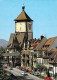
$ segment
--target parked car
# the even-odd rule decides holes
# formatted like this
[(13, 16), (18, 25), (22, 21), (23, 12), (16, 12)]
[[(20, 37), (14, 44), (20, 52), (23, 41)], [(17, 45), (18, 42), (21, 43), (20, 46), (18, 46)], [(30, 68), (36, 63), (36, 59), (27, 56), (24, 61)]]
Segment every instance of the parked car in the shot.
[(29, 75), (25, 72), (26, 71), (22, 72), (22, 75)]
[(16, 66), (17, 70), (18, 69), (22, 66)]
[(20, 67), (19, 70), (22, 70), (23, 68), (24, 67)]
[(44, 80), (54, 80), (50, 77), (46, 77), (48, 78), (44, 78)]
[(33, 71), (30, 73), (33, 75), (36, 73)]
[(4, 68), (7, 68), (7, 66), (4, 66)]
[(23, 68), (22, 71), (26, 71), (27, 70)]
[(26, 69), (26, 73), (27, 72), (30, 70)]
[(30, 70), (27, 72), (31, 74), (32, 70)]
[(13, 70), (13, 67), (10, 67), (10, 70)]
[(3, 68), (7, 68), (7, 64), (5, 64), (4, 63)]
[(41, 74), (37, 72), (34, 73), (35, 76), (39, 76)]

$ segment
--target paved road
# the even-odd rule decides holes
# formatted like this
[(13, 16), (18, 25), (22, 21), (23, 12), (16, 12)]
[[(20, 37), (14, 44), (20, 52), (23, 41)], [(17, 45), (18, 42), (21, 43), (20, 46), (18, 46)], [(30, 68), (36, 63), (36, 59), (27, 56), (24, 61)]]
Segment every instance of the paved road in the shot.
[(18, 76), (22, 78), (24, 79), (22, 80), (43, 80), (45, 79), (41, 79), (35, 76), (28, 73), (27, 74), (26, 76), (22, 75), (22, 72), (25, 72), (18, 69), (14, 68), (13, 69), (13, 70), (8, 69), (4, 69), (6, 70), (13, 74), (13, 75)]

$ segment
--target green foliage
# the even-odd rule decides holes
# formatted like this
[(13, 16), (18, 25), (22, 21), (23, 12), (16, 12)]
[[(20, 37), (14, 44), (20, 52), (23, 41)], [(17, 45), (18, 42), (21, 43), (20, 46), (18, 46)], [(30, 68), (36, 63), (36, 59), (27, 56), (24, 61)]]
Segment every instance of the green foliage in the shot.
[(36, 64), (36, 68), (37, 70), (41, 70), (42, 71), (47, 70), (46, 66), (40, 64)]
[(5, 52), (5, 47), (4, 49), (1, 45), (0, 50), (1, 51)]
[(3, 58), (4, 57), (0, 56), (0, 79), (3, 75), (3, 63), (2, 62)]
[(3, 57), (4, 56), (0, 55), (0, 80), (21, 80), (17, 78), (19, 77), (16, 77), (12, 74), (8, 72), (3, 70)]

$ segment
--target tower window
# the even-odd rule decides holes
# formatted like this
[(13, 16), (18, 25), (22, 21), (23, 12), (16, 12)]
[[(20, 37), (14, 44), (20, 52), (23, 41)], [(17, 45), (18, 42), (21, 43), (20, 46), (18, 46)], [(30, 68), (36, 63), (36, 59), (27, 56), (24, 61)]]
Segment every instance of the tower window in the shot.
[(31, 24), (29, 24), (29, 31), (31, 28)]
[(21, 32), (21, 28), (20, 26), (20, 30)]

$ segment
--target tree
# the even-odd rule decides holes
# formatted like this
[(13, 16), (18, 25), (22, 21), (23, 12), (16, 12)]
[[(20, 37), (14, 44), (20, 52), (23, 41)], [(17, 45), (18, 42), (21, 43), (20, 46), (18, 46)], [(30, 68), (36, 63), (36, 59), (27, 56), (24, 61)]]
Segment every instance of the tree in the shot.
[(39, 64), (36, 64), (36, 67), (39, 71), (41, 68), (41, 71), (46, 70), (47, 70), (47, 67), (43, 65)]
[(36, 69), (40, 72), (40, 76), (42, 71), (46, 71), (47, 69), (47, 67), (43, 65), (39, 64), (36, 64)]
[(0, 78), (2, 78), (3, 74), (3, 57), (0, 53)]
[(0, 50), (1, 51), (5, 52), (5, 47), (4, 49), (1, 45)]
[(3, 57), (0, 53), (0, 80), (19, 80), (18, 77), (16, 77), (12, 74), (6, 71), (7, 72), (4, 72), (3, 67), (4, 62)]

